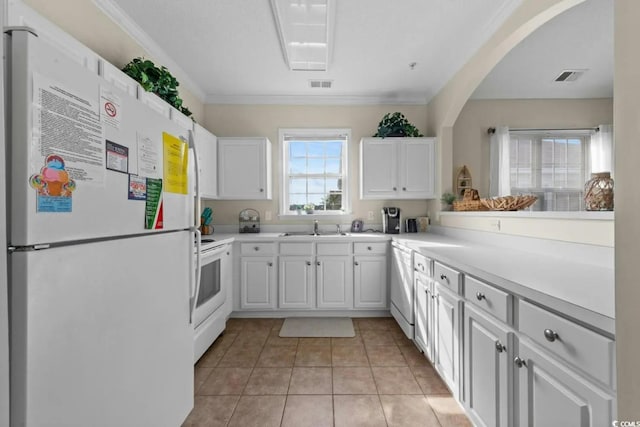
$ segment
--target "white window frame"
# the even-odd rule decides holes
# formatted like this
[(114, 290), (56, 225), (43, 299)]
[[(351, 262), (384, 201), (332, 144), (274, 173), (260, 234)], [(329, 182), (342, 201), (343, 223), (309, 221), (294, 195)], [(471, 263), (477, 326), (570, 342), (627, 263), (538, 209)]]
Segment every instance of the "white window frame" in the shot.
[[(315, 219), (344, 218), (351, 215), (350, 183), (349, 164), (349, 157), (348, 152), (351, 139), (351, 129), (345, 128), (279, 128), (279, 143), (281, 154), (280, 212), (279, 217), (285, 217), (291, 219)], [(342, 209), (339, 211), (316, 211), (312, 214), (305, 214), (301, 215), (295, 212), (289, 210), (289, 155), (288, 142), (284, 140), (287, 135), (294, 135), (307, 138), (316, 136), (320, 138), (325, 138), (332, 135), (346, 135), (346, 139), (342, 152)]]
[[(582, 146), (582, 167), (583, 181), (588, 180), (589, 172), (590, 133), (581, 130), (528, 131), (511, 130), (510, 137), (530, 137), (536, 147), (531, 150), (533, 187), (524, 187), (510, 186), (511, 194), (525, 193), (529, 193), (544, 197), (545, 203), (549, 203), (552, 207), (556, 207), (556, 196), (565, 196), (569, 197), (576, 192), (579, 200), (579, 209), (584, 211), (584, 184), (579, 188), (542, 187), (541, 182), (541, 158), (541, 141), (544, 139), (567, 139), (572, 137), (579, 138), (583, 141)], [(541, 206), (544, 201), (539, 199), (529, 210), (534, 210), (537, 206)], [(556, 210), (540, 210), (544, 212), (551, 212)]]

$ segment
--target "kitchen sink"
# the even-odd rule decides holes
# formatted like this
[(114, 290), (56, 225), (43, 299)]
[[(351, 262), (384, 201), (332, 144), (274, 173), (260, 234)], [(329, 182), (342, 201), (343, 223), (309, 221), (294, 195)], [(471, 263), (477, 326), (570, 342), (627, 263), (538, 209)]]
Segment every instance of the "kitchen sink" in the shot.
[(280, 237), (299, 236), (322, 237), (331, 237), (348, 236), (351, 234), (349, 233), (343, 233), (345, 232), (339, 233), (320, 233), (316, 234), (307, 232), (285, 232), (280, 234)]

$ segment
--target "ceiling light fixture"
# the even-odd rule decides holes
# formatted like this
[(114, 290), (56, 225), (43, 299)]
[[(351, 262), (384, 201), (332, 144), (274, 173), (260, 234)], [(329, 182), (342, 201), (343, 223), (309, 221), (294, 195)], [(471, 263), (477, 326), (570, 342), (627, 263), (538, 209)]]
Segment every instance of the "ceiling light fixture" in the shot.
[(314, 71), (327, 71), (332, 48), (335, 11), (335, 0), (271, 0), (271, 5), (285, 61), (291, 70)]

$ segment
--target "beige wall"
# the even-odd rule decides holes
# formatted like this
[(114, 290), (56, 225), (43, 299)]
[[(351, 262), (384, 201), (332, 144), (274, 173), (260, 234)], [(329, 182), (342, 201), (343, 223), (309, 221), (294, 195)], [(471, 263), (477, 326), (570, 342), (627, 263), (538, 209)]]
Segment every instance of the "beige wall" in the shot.
[[(437, 95), (430, 101), (429, 106), (428, 128), (430, 133), (438, 136), (439, 148), (438, 153), (440, 169), (440, 191), (448, 187), (453, 171), (453, 153), (452, 128), (461, 110), (473, 92), (485, 77), (510, 50), (543, 24), (564, 11), (584, 1), (585, 0), (523, 0), (521, 4), (514, 12), (466, 64), (460, 69)], [(438, 202), (429, 202), (429, 209), (432, 217), (441, 207)]]
[[(281, 174), (280, 149), (278, 139), (278, 128), (297, 128), (330, 127), (351, 129), (351, 140), (349, 146), (350, 189), (353, 215), (370, 223), (381, 223), (380, 209), (384, 206), (400, 206), (403, 215), (417, 216), (426, 214), (426, 201), (363, 201), (359, 199), (359, 181), (358, 174), (359, 142), (362, 137), (371, 136), (376, 132), (378, 123), (386, 113), (400, 111), (422, 132), (426, 131), (427, 111), (426, 106), (388, 105), (364, 106), (334, 106), (230, 105), (205, 105), (205, 126), (218, 136), (267, 136), (273, 144), (273, 201), (217, 201), (205, 203), (214, 210), (214, 224), (237, 224), (240, 210), (250, 207), (259, 210), (263, 223), (274, 224), (286, 223), (277, 218), (279, 209)], [(373, 221), (366, 221), (368, 211), (373, 211), (376, 217)], [(265, 221), (266, 210), (272, 213), (272, 221)], [(325, 223), (336, 223), (332, 220)]]
[[(26, 4), (111, 63), (120, 68), (126, 64), (135, 57), (143, 56), (155, 61), (152, 57), (114, 22), (97, 8), (92, 1), (84, 0), (23, 0)], [(196, 120), (201, 121), (204, 115), (204, 103), (184, 87), (180, 85), (179, 92), (184, 101), (183, 105), (189, 108)]]
[[(452, 170), (454, 175), (459, 167), (467, 164), (472, 175), (474, 188), (479, 189), (481, 197), (488, 197), (489, 185), (489, 136), (486, 129), (500, 125), (507, 125), (513, 128), (579, 128), (594, 127), (600, 124), (613, 124), (613, 99), (542, 100), (469, 100), (464, 106), (453, 127)], [(455, 175), (447, 181), (443, 176), (443, 191), (449, 191), (453, 187)]]
[(616, 338), (618, 395), (618, 420), (640, 420), (640, 370), (638, 366), (640, 351), (640, 289), (638, 265), (638, 255), (640, 251), (640, 198), (638, 194), (638, 163), (640, 156), (640, 58), (637, 43), (640, 38), (640, 27), (637, 22), (640, 15), (640, 3), (636, 0), (615, 0), (615, 30), (614, 35), (615, 55), (614, 98), (614, 119), (616, 154), (616, 185), (615, 204), (616, 208), (615, 255), (616, 297)]

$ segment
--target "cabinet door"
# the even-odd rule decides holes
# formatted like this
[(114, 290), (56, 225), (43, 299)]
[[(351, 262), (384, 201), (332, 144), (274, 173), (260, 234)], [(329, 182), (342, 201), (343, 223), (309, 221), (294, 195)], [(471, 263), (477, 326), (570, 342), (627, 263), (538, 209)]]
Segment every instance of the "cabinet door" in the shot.
[(353, 268), (351, 256), (317, 256), (316, 265), (317, 308), (353, 308)]
[(396, 198), (398, 193), (397, 173), (398, 169), (397, 142), (392, 138), (370, 138), (372, 139), (362, 139), (360, 149), (360, 194), (362, 199), (383, 199)]
[(429, 360), (434, 362), (434, 313), (434, 299), (432, 282), (426, 275), (416, 274), (414, 279), (415, 287), (415, 338), (415, 342)]
[(314, 304), (313, 297), (313, 265), (311, 256), (279, 256), (279, 308), (312, 308)]
[(218, 138), (218, 164), (219, 198), (224, 199), (255, 200), (271, 198), (269, 177), (270, 168), (267, 150), (271, 150), (267, 138)]
[(431, 138), (422, 138), (418, 139), (408, 138), (404, 138), (400, 145), (399, 173), (398, 198), (411, 199), (434, 198), (435, 186), (435, 139)]
[(276, 306), (276, 290), (275, 286), (276, 280), (275, 261), (275, 257), (241, 257), (241, 298), (240, 305), (242, 309), (274, 309)]
[(610, 426), (615, 416), (615, 401), (613, 397), (571, 370), (561, 363), (552, 359), (535, 345), (525, 341), (520, 341), (517, 355), (519, 363), (514, 362), (518, 383), (517, 406), (519, 410), (519, 425), (523, 427), (564, 426), (578, 426), (585, 427)]
[(198, 154), (200, 173), (200, 189), (202, 198), (211, 199), (217, 199), (217, 137), (205, 129), (201, 126), (196, 124), (194, 128), (194, 133)]
[(354, 306), (357, 308), (379, 308), (384, 309), (388, 308), (387, 287), (387, 260), (386, 256), (356, 256), (354, 259)]
[(434, 309), (435, 325), (435, 334), (434, 338), (435, 350), (435, 366), (448, 386), (451, 390), (454, 396), (459, 396), (459, 374), (460, 370), (459, 359), (459, 341), (461, 336), (459, 328), (460, 298), (446, 289), (438, 283), (435, 283), (434, 289), (435, 303)]
[(477, 426), (496, 427), (507, 427), (509, 420), (509, 396), (510, 370), (513, 351), (511, 347), (512, 335), (507, 326), (493, 320), (466, 304), (465, 309), (463, 328), (464, 342), (464, 380), (463, 384), (465, 405), (468, 409), (469, 415)]

